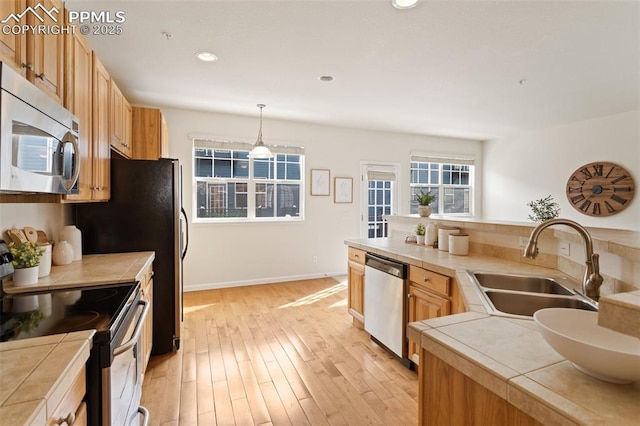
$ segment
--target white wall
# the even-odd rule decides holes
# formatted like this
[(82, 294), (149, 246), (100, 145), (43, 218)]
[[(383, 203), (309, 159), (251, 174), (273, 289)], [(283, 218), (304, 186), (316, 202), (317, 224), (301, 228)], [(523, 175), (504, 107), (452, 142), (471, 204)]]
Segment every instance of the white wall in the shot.
[[(414, 151), (438, 153), (473, 154), (480, 160), (482, 152), (481, 142), (465, 140), (379, 132), (323, 126), (271, 119), (265, 116), (263, 130), (265, 143), (305, 146), (306, 175), (307, 181), (311, 168), (331, 169), (331, 178), (338, 176), (354, 178), (354, 204), (333, 204), (333, 187), (330, 197), (309, 196), (308, 182), (305, 186), (305, 221), (299, 222), (193, 224), (192, 144), (190, 135), (208, 135), (222, 139), (255, 142), (259, 123), (257, 117), (247, 117), (174, 109), (163, 109), (170, 133), (170, 156), (179, 158), (184, 168), (184, 201), (190, 223), (190, 238), (189, 249), (185, 262), (185, 288), (189, 290), (293, 279), (346, 272), (346, 248), (343, 243), (344, 239), (358, 237), (360, 207), (359, 192), (360, 161), (394, 162), (402, 165), (399, 186), (408, 190), (400, 192), (400, 214), (409, 214), (409, 155)], [(318, 257), (318, 263), (311, 262), (313, 255)]]
[(70, 224), (71, 211), (71, 207), (67, 205), (51, 203), (4, 203), (0, 203), (0, 231), (2, 235), (2, 239), (9, 240), (6, 231), (14, 227), (21, 228), (27, 226), (31, 226), (38, 230), (42, 230), (46, 232), (48, 237), (57, 241), (59, 231), (65, 225)]
[(640, 185), (640, 110), (534, 131), (503, 139), (484, 142), (483, 187), (483, 219), (526, 222), (530, 209), (526, 205), (529, 201), (551, 195), (561, 208), (560, 216), (574, 220), (586, 226), (640, 231), (640, 197), (637, 193), (633, 202), (620, 213), (607, 217), (592, 217), (580, 213), (571, 206), (565, 195), (565, 185), (571, 174), (583, 164), (598, 161), (614, 162), (627, 169), (633, 176), (637, 190)]

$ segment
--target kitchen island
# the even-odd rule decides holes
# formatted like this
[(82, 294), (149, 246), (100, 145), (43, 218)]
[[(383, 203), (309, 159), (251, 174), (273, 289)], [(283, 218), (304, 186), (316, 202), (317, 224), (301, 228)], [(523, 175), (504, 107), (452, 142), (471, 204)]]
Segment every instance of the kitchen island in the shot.
[(548, 346), (532, 320), (488, 316), (465, 270), (537, 274), (563, 276), (558, 270), (472, 253), (467, 256), (455, 256), (433, 248), (405, 243), (403, 239), (382, 239), (346, 240), (348, 246), (392, 258), (454, 278), (468, 312), (410, 323), (407, 330), (407, 337), (420, 345), (419, 368), (419, 424), (545, 424), (604, 424), (636, 424), (640, 414), (640, 384), (617, 385), (604, 382), (581, 373)]

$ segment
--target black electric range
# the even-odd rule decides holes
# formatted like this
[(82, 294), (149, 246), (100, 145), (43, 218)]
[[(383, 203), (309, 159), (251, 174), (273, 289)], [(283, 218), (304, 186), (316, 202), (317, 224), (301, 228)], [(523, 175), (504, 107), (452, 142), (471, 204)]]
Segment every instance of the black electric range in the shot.
[(69, 290), (60, 290), (14, 295), (4, 294), (1, 299), (2, 303), (0, 314), (0, 342), (92, 329), (96, 329), (94, 344), (113, 340), (119, 327), (129, 312), (128, 305), (132, 305), (139, 286), (136, 282), (105, 287), (84, 288)]

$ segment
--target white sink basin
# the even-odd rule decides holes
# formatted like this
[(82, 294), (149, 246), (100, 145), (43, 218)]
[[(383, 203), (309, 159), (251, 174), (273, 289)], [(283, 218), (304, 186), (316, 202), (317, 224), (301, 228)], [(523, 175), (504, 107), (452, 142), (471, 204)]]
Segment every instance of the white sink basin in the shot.
[(606, 381), (616, 383), (629, 383), (640, 380), (640, 339), (611, 330), (597, 325), (597, 312), (576, 309), (558, 308), (547, 308), (535, 312), (534, 319), (547, 343), (557, 352), (568, 360), (579, 370), (593, 377)]

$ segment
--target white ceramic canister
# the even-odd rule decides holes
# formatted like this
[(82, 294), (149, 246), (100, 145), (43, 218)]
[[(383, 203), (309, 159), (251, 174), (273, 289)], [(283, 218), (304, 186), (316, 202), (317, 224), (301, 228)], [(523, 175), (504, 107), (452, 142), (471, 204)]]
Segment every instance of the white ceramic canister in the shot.
[(39, 265), (39, 269), (38, 276), (39, 278), (48, 276), (50, 273), (52, 262), (52, 245), (47, 243), (46, 245), (40, 245), (39, 247), (44, 249), (44, 252), (41, 258)]
[(61, 231), (59, 240), (63, 240), (69, 242), (73, 248), (74, 255), (72, 260), (74, 261), (81, 260), (82, 256), (82, 233), (77, 227), (73, 225), (63, 227)]
[(438, 229), (438, 249), (444, 251), (449, 251), (449, 242), (448, 238), (449, 234), (456, 233), (460, 232), (458, 228), (444, 227)]
[(433, 223), (429, 222), (426, 227), (425, 238), (425, 245), (428, 246), (433, 247), (434, 244), (437, 239), (438, 232), (437, 228)]
[(469, 249), (469, 238), (468, 234), (462, 233), (453, 233), (448, 236), (449, 249), (449, 253), (455, 255), (468, 255)]
[(63, 240), (54, 245), (52, 252), (52, 259), (54, 265), (67, 265), (72, 262), (74, 257), (73, 248), (69, 242)]

